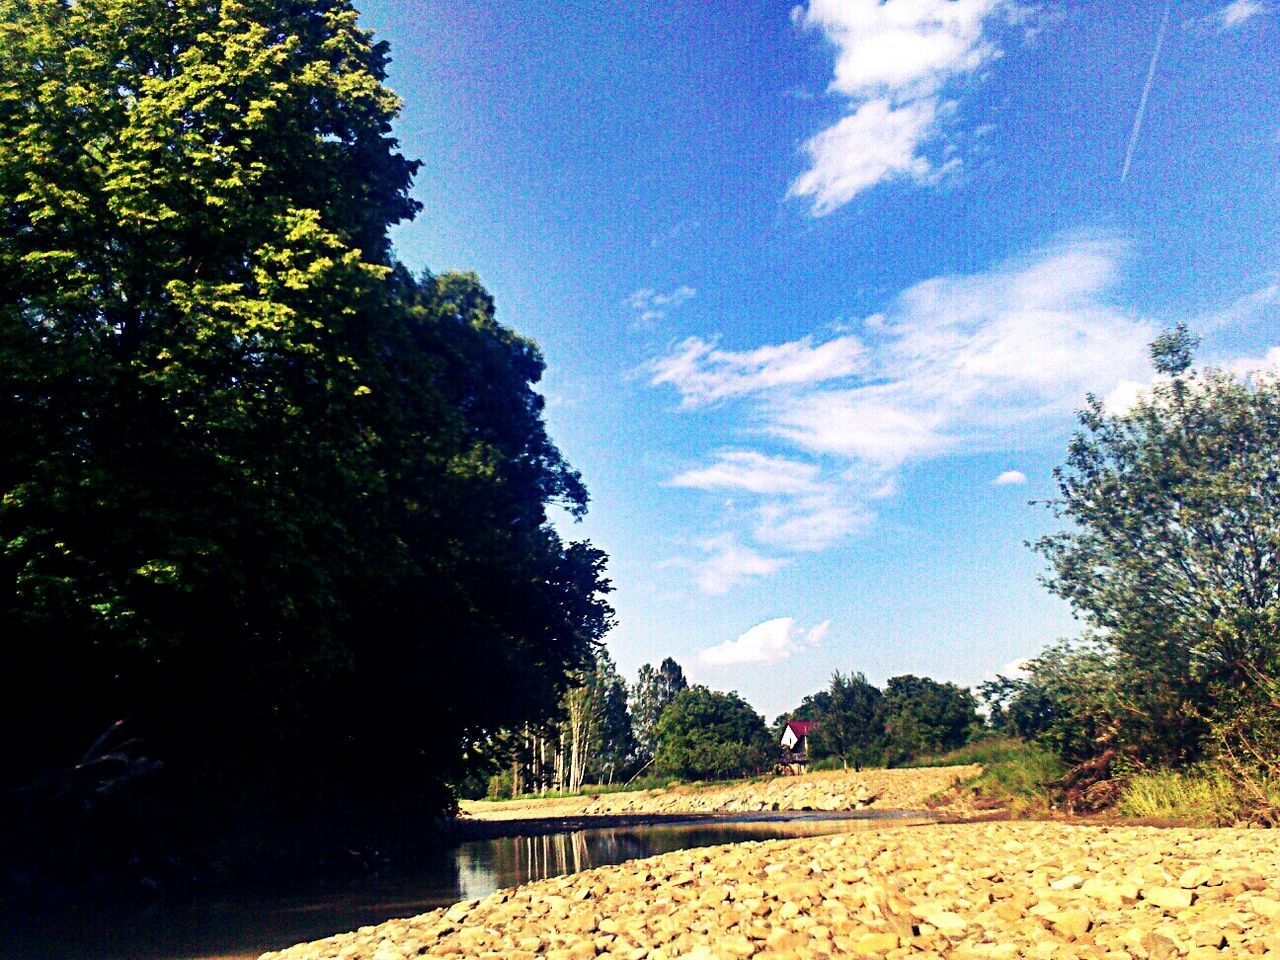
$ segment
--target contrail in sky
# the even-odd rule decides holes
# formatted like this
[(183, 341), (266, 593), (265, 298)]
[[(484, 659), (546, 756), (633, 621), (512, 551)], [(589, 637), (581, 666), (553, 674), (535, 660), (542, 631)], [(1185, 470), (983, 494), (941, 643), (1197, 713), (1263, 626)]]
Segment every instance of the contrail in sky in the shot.
[(1135, 117), (1125, 157), (1120, 183), (1124, 184), (1127, 178), (1143, 119), (1149, 95), (1153, 82), (1158, 59), (1169, 23), (1172, 0), (1167, 0), (1151, 58), (1146, 78)]

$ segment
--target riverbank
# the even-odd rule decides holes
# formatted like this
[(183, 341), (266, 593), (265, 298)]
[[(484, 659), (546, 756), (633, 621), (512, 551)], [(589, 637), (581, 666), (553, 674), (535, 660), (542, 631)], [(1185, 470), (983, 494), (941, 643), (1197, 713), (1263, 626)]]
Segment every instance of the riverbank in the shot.
[(923, 808), (942, 792), (982, 772), (978, 764), (948, 767), (822, 772), (790, 777), (781, 777), (703, 788), (687, 785), (664, 790), (628, 792), (551, 799), (527, 798), (509, 801), (462, 801), (460, 822), (505, 822), (554, 818), (573, 819), (577, 818), (788, 811), (914, 810)]
[(1280, 957), (1280, 849), (1269, 832), (1084, 826), (1023, 822), (884, 827), (828, 837), (745, 843), (679, 852), (528, 884), (408, 919), (399, 919), (265, 955), (264, 960), (398, 960), (415, 956), (484, 958), (488, 960), (588, 960), (594, 958), (721, 960), (750, 957), (778, 960), (843, 956), (993, 958), (1137, 957), (1146, 960), (1240, 956)]

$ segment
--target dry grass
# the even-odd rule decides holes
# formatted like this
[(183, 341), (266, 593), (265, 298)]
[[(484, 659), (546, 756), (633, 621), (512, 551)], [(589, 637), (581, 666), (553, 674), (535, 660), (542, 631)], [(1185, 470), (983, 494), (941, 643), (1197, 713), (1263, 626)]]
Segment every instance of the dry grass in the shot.
[[(1257, 812), (1264, 808), (1280, 809), (1280, 783), (1255, 781), (1249, 790), (1243, 789), (1240, 781), (1215, 766), (1204, 765), (1186, 772), (1156, 771), (1138, 775), (1129, 780), (1117, 811), (1123, 816), (1145, 819), (1171, 820), (1200, 826), (1218, 826), (1253, 821)], [(1256, 790), (1264, 791), (1261, 797), (1254, 795)]]

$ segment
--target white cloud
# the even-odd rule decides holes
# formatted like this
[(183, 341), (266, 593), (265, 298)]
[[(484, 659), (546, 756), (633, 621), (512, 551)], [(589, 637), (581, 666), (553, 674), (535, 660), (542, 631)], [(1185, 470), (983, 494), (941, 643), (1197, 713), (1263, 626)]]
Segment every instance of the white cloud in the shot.
[(1154, 377), (1143, 381), (1124, 379), (1103, 396), (1103, 408), (1112, 415), (1122, 415), (1133, 409), (1141, 398), (1147, 393), (1160, 377)]
[(764, 622), (753, 627), (735, 639), (704, 650), (699, 657), (701, 662), (709, 666), (724, 666), (748, 664), (771, 664), (786, 659), (794, 653), (819, 644), (829, 632), (830, 621), (825, 621), (806, 631), (798, 627), (792, 617), (783, 617)]
[(651, 328), (660, 320), (665, 318), (670, 310), (677, 308), (693, 299), (697, 293), (696, 289), (687, 285), (680, 285), (669, 293), (661, 293), (651, 288), (643, 288), (635, 291), (622, 302), (636, 312), (636, 318), (633, 322), (633, 327)]
[[(754, 498), (748, 510), (733, 509), (741, 540), (729, 537), (701, 545), (708, 557), (691, 563), (704, 590), (717, 593), (780, 568), (789, 554), (828, 549), (872, 522), (875, 502), (896, 493), (899, 472), (907, 465), (940, 456), (1004, 449), (1043, 436), (1047, 427), (1065, 429), (1089, 391), (1102, 395), (1150, 377), (1147, 346), (1158, 331), (1154, 325), (1111, 304), (1109, 297), (1124, 247), (1103, 238), (1073, 237), (1025, 257), (976, 274), (937, 277), (909, 287), (861, 325), (863, 336), (839, 333), (732, 353), (693, 337), (650, 365), (651, 383), (675, 388), (685, 409), (736, 399), (753, 431), (786, 443), (791, 452), (778, 455), (740, 448), (716, 453), (708, 465), (688, 470), (669, 480), (670, 486)], [(1001, 484), (1026, 481), (1012, 470), (997, 480)]]
[[(714, 402), (735, 404), (746, 434), (768, 439), (783, 449), (768, 454), (742, 446), (713, 454), (709, 463), (675, 475), (669, 485), (735, 499), (728, 516), (735, 532), (701, 544), (705, 558), (685, 562), (706, 592), (722, 593), (747, 580), (772, 575), (796, 554), (828, 549), (872, 523), (877, 502), (896, 495), (905, 468), (932, 458), (1019, 449), (1048, 439), (1057, 444), (1071, 428), (1072, 414), (1094, 393), (1112, 413), (1123, 413), (1158, 379), (1150, 370), (1149, 345), (1161, 327), (1117, 305), (1111, 297), (1126, 247), (1104, 237), (1078, 235), (979, 273), (934, 277), (907, 288), (859, 324), (861, 335), (841, 331), (735, 352), (693, 337), (649, 365), (652, 384), (674, 388), (689, 411)], [(1223, 323), (1247, 324), (1277, 296), (1269, 285), (1220, 311)], [(1228, 361), (1229, 371), (1280, 373), (1280, 346), (1260, 356)], [(1000, 485), (1026, 483), (1023, 473), (1010, 469), (991, 482)]]
[(1024, 485), (1029, 481), (1024, 473), (1017, 470), (1007, 470), (1000, 473), (991, 483), (996, 486), (1015, 485)]
[(812, 337), (740, 352), (721, 350), (713, 343), (692, 336), (676, 346), (673, 351), (648, 365), (652, 385), (670, 384), (680, 392), (683, 406), (690, 407), (780, 387), (804, 385), (846, 376), (863, 367), (866, 348), (856, 336), (842, 336), (815, 345)]
[(830, 213), (864, 190), (888, 179), (904, 178), (931, 183), (960, 162), (957, 157), (943, 163), (926, 155), (922, 148), (942, 135), (939, 121), (947, 106), (942, 94), (947, 86), (998, 58), (1000, 50), (986, 32), (995, 13), (1015, 14), (1016, 8), (1009, 0), (811, 0), (807, 8), (797, 8), (794, 19), (806, 28), (821, 30), (836, 49), (835, 73), (828, 90), (849, 100), (847, 116), (806, 143), (812, 166), (793, 183), (789, 195), (811, 198), (814, 216)]
[(789, 191), (790, 196), (813, 198), (812, 211), (817, 217), (829, 214), (850, 201), (859, 193), (881, 182), (897, 178), (912, 179), (921, 184), (936, 179), (938, 174), (933, 163), (917, 152), (920, 146), (935, 134), (936, 103), (931, 101), (917, 102), (896, 109), (886, 98), (865, 102), (834, 125), (810, 139), (804, 146), (811, 159), (811, 168), (795, 180)]
[[(1029, 674), (1028, 669), (1032, 662), (1032, 658), (1019, 658), (1008, 662), (1001, 667), (996, 673), (997, 676), (1003, 676), (1011, 679), (1018, 680), (1029, 679)], [(995, 679), (994, 675), (990, 679)]]
[(886, 311), (866, 323), (879, 337), (870, 350), (865, 373), (847, 383), (765, 397), (758, 412), (764, 430), (805, 450), (840, 456), (885, 469), (910, 461), (949, 453), (993, 449), (1045, 423), (1060, 420), (1081, 404), (1087, 391), (1103, 392), (1148, 370), (1147, 347), (1157, 329), (1111, 304), (1107, 297), (1122, 250), (1116, 243), (1075, 237), (1020, 261), (979, 274), (933, 278), (905, 290)]
[[(757, 496), (753, 510), (752, 536), (758, 544), (793, 553), (824, 550), (869, 522), (870, 516), (842, 486), (827, 479), (818, 464), (744, 450), (729, 450), (718, 453), (714, 462), (706, 467), (686, 471), (668, 481), (669, 486), (713, 492), (732, 491)], [(718, 569), (709, 582), (719, 584), (728, 580)]]
[(1224, 365), (1225, 369), (1239, 376), (1250, 376), (1260, 374), (1270, 376), (1280, 375), (1280, 347), (1271, 347), (1262, 357), (1247, 357), (1237, 358)]
[(818, 466), (781, 457), (766, 456), (752, 451), (721, 451), (712, 465), (705, 468), (686, 471), (669, 481), (669, 486), (711, 490), (741, 490), (757, 494), (810, 494), (818, 491)]
[(898, 384), (876, 385), (851, 389), (814, 391), (781, 398), (772, 403), (766, 414), (769, 432), (808, 451), (832, 454), (872, 462), (879, 466), (895, 466), (905, 460), (940, 453), (951, 443), (943, 433), (944, 417), (941, 410), (928, 410)]
[(723, 535), (699, 542), (700, 549), (706, 554), (705, 558), (690, 564), (681, 560), (680, 565), (691, 566), (699, 589), (707, 595), (722, 595), (740, 584), (749, 580), (774, 574), (787, 563), (786, 559), (765, 556), (751, 548), (743, 546), (731, 535)]
[(1268, 12), (1268, 8), (1258, 0), (1235, 0), (1215, 14), (1215, 18), (1219, 21), (1224, 29), (1232, 29), (1240, 26), (1257, 16)]
[(753, 535), (758, 542), (793, 552), (813, 552), (827, 549), (870, 522), (872, 516), (850, 496), (839, 490), (829, 489), (816, 496), (796, 499), (766, 501), (757, 509)]

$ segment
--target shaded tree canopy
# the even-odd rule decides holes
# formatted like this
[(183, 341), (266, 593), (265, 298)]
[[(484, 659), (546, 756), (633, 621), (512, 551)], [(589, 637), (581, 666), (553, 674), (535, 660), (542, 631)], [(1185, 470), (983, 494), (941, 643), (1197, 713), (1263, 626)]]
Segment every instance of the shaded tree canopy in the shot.
[(418, 210), (408, 191), (417, 163), (401, 156), (390, 129), (400, 104), (384, 84), (388, 49), (360, 28), (348, 0), (231, 0), (217, 5), (153, 0), (0, 0), (0, 515), (0, 632), (12, 661), (27, 664), (0, 708), (2, 726), (40, 732), (0, 743), (0, 775), (8, 785), (77, 759), (102, 731), (123, 718), (133, 741), (161, 760), (168, 800), (226, 816), (274, 816), (291, 826), (346, 810), (442, 807), (445, 784), (494, 730), (553, 715), (574, 671), (585, 669), (610, 621), (603, 555), (587, 543), (564, 543), (546, 518), (549, 503), (585, 511), (587, 491), (546, 434), (536, 386), (544, 365), (536, 346), (496, 321), (493, 300), (472, 274), (414, 277), (392, 261), (387, 229)]
[(762, 717), (734, 692), (724, 693), (696, 685), (680, 691), (658, 722), (655, 768), (662, 773), (685, 778), (724, 778), (741, 776), (760, 771), (769, 761), (772, 746)]

